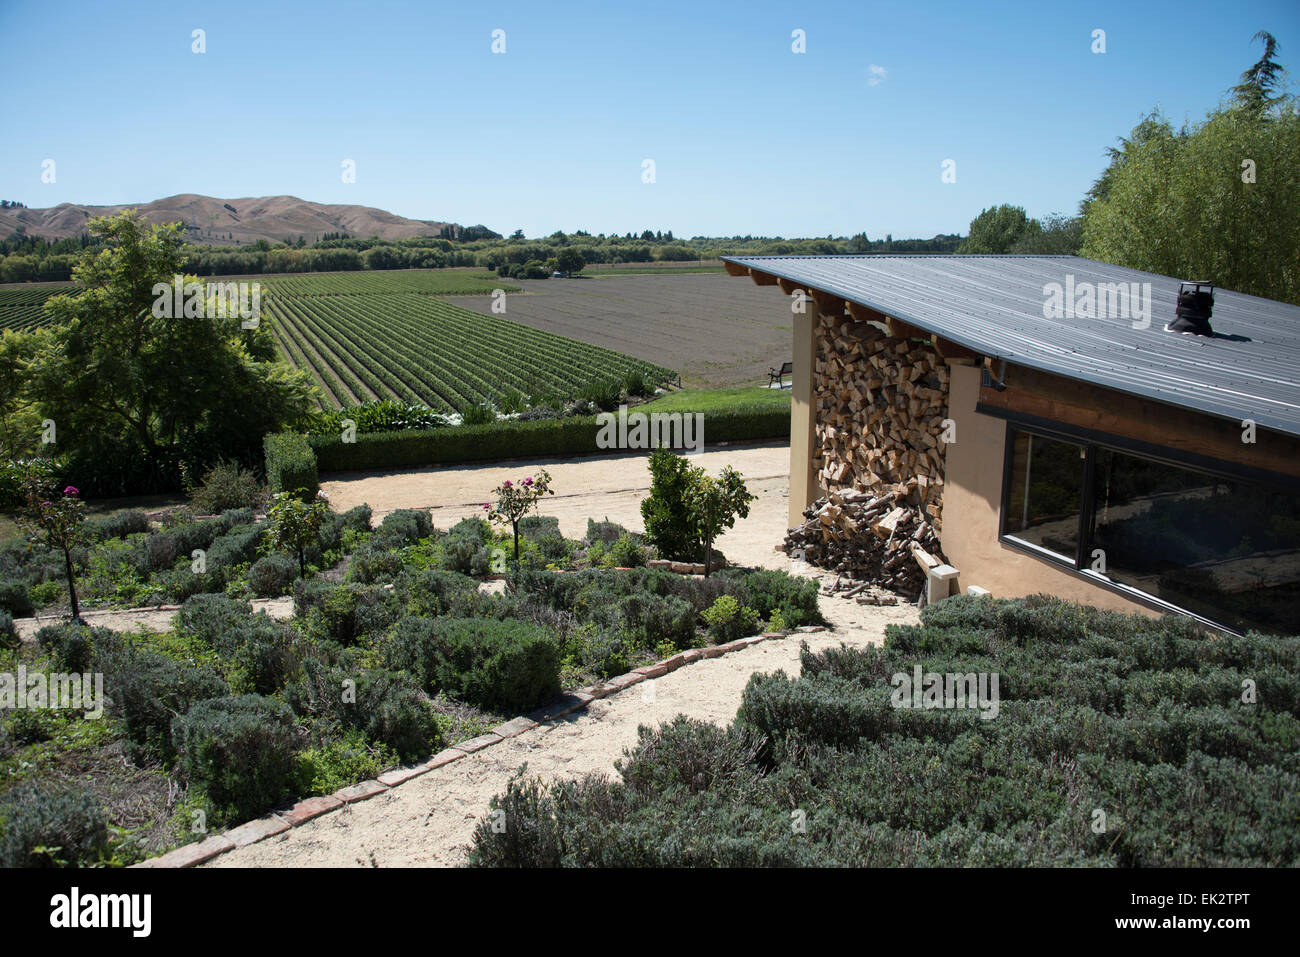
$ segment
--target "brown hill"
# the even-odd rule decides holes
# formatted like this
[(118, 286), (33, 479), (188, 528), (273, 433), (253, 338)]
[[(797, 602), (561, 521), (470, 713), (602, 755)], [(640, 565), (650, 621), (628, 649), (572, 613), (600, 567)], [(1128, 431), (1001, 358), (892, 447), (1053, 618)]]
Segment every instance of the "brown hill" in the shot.
[(18, 232), (50, 239), (74, 237), (85, 231), (85, 221), (94, 216), (110, 215), (134, 207), (151, 223), (185, 222), (187, 240), (199, 244), (217, 246), (245, 245), (260, 239), (293, 242), (301, 235), (308, 243), (318, 240), (324, 233), (345, 232), (353, 237), (392, 239), (437, 235), (447, 223), (404, 218), (380, 209), (356, 205), (331, 205), (309, 202), (290, 195), (229, 200), (194, 194), (181, 194), (147, 203), (98, 206), (63, 204), (48, 209), (0, 208), (0, 237)]

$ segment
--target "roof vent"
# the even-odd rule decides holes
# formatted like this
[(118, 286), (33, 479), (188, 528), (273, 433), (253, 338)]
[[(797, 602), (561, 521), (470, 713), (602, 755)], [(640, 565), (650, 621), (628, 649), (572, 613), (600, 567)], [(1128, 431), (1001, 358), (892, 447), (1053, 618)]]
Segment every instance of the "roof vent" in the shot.
[(1208, 282), (1181, 282), (1177, 299), (1176, 318), (1165, 327), (1167, 331), (1208, 336), (1214, 336), (1210, 321), (1213, 305), (1213, 284)]

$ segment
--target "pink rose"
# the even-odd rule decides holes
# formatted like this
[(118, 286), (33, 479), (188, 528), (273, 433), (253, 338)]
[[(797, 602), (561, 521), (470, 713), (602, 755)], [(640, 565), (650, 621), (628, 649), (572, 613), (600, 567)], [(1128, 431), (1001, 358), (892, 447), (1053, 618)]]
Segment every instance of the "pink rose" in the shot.
[(524, 486), (530, 486), (534, 483), (532, 477), (526, 477), (523, 481)]
[(503, 488), (510, 488), (514, 486), (511, 480), (506, 480), (503, 484)]
[(76, 497), (79, 495), (79, 491), (76, 487), (72, 486), (66, 486), (63, 492), (64, 496)]

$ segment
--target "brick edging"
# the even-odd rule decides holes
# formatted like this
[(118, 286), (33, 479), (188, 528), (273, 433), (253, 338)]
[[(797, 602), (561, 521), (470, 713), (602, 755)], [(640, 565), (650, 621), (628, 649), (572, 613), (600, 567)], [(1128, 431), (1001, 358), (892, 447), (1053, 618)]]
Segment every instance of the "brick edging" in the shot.
[(613, 695), (644, 681), (663, 676), (688, 664), (741, 650), (764, 641), (796, 634), (826, 631), (828, 626), (803, 626), (788, 632), (768, 632), (719, 645), (683, 651), (663, 660), (591, 686), (563, 695), (525, 715), (518, 716), (486, 733), (450, 746), (422, 761), (389, 769), (373, 779), (348, 786), (328, 795), (306, 798), (285, 810), (275, 811), (199, 841), (188, 844), (130, 866), (152, 868), (184, 868), (196, 866), (239, 847), (244, 847), (284, 833), (320, 816), (389, 791), (414, 778), (587, 707), (593, 701)]

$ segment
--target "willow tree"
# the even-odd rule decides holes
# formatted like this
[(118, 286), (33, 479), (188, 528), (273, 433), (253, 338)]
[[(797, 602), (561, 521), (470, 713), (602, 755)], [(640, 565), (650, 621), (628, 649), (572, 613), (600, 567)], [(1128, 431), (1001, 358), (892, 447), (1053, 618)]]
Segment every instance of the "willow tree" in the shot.
[(1245, 72), (1242, 83), (1202, 122), (1175, 129), (1159, 111), (1147, 116), (1111, 153), (1111, 163), (1093, 187), (1083, 205), (1084, 220), (1081, 256), (1186, 279), (1204, 279), (1234, 290), (1300, 304), (1300, 112), (1295, 98), (1278, 92), (1280, 68), (1271, 58), (1278, 48), (1270, 35), (1258, 34), (1266, 43), (1266, 57)]

